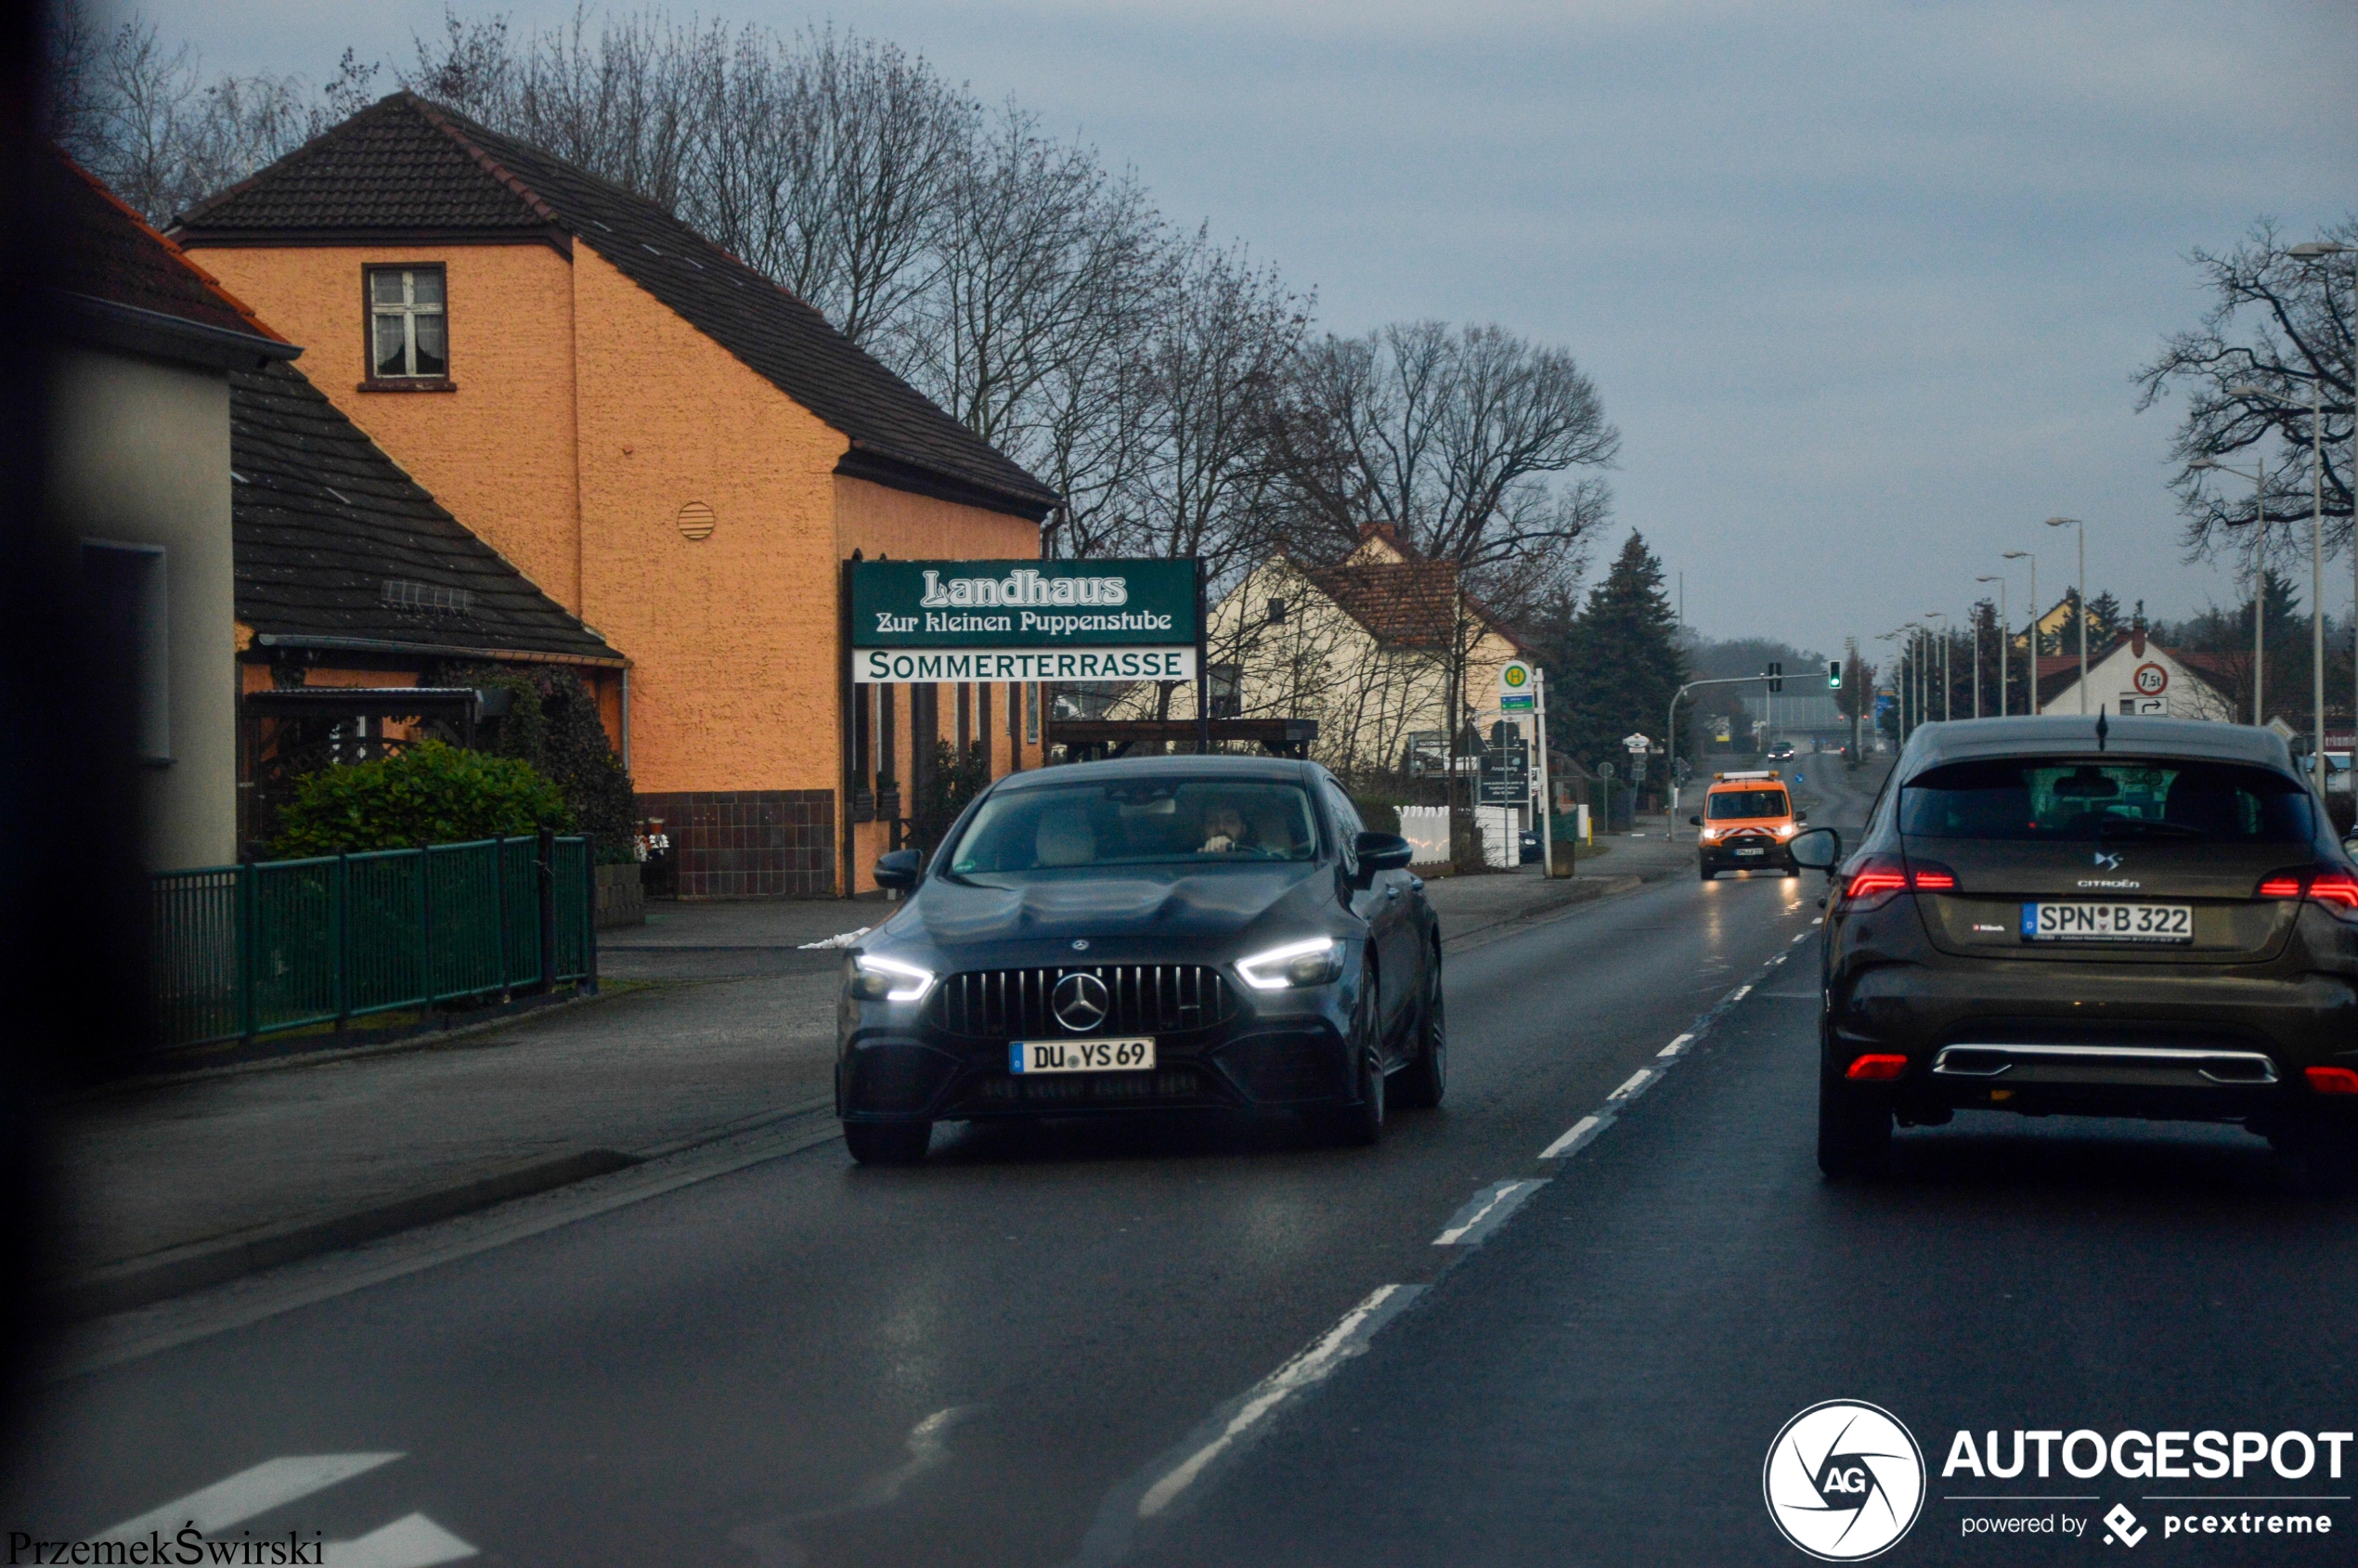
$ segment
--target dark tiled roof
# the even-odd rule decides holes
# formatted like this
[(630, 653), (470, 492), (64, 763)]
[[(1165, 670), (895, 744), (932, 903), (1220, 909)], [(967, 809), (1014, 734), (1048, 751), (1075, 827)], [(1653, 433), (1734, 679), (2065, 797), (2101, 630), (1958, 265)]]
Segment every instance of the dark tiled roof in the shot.
[(1457, 573), (1447, 563), (1407, 563), (1303, 568), (1303, 576), (1386, 646), (1447, 649), (1455, 633)]
[(853, 443), (840, 472), (1033, 516), (1043, 516), (1056, 496), (827, 324), (819, 312), (712, 244), (657, 206), (548, 154), (404, 92), (381, 101), (269, 168), (190, 212), (175, 230), (192, 243), (350, 241), (369, 237), (511, 240), (544, 234), (583, 241), (650, 293)]
[(283, 343), (283, 339), (259, 321), (249, 309), (93, 177), (61, 153), (55, 153), (40, 172), (57, 228), (57, 285), (69, 292), (214, 329)]
[(259, 634), (304, 642), (342, 640), (460, 654), (531, 654), (574, 661), (618, 662), (616, 652), (454, 519), (291, 365), (231, 374), (233, 518), (237, 617)]

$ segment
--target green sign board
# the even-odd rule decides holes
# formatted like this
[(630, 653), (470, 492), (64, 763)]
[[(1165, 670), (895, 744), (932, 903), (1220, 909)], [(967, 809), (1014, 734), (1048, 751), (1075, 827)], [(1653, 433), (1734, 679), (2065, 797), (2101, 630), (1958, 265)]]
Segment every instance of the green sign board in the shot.
[(1193, 560), (1129, 559), (1103, 561), (885, 561), (854, 563), (850, 568), (852, 680), (862, 682), (1193, 680), (1198, 667), (1197, 565)]

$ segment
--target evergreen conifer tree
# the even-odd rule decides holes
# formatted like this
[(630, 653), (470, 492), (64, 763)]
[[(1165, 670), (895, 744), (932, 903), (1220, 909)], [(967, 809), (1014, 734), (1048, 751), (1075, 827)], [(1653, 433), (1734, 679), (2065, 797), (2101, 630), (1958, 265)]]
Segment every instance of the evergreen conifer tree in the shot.
[[(1621, 746), (1625, 736), (1640, 732), (1661, 744), (1669, 703), (1687, 677), (1674, 607), (1664, 587), (1663, 566), (1634, 530), (1605, 577), (1592, 591), (1565, 639), (1563, 667), (1550, 672), (1551, 728), (1560, 723), (1565, 747), (1589, 768), (1608, 760), (1623, 771), (1629, 758)], [(1659, 758), (1652, 764), (1651, 784), (1661, 784)], [(1691, 746), (1682, 735), (1680, 753), (1691, 756)]]

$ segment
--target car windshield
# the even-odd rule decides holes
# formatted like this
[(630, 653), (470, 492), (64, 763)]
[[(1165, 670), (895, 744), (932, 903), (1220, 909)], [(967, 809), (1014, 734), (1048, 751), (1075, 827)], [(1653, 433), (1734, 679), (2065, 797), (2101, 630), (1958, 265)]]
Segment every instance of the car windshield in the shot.
[(1788, 813), (1787, 795), (1782, 789), (1748, 789), (1717, 792), (1708, 797), (1707, 815), (1713, 820), (1744, 819), (1781, 817)]
[(1199, 865), (1310, 861), (1317, 854), (1317, 835), (1307, 792), (1296, 785), (1276, 781), (1211, 779), (1203, 780), (1125, 780), (1005, 790), (987, 799), (954, 847), (950, 868), (958, 875), (1018, 875), (1106, 866), (1179, 863)]
[(2307, 844), (2313, 833), (2310, 797), (2297, 780), (2260, 768), (2196, 760), (2106, 763), (2066, 762), (2042, 758), (1962, 763), (1933, 770), (1904, 785), (1899, 808), (1901, 831), (1910, 836), (2028, 841), (2081, 841), (2118, 837), (2284, 845)]

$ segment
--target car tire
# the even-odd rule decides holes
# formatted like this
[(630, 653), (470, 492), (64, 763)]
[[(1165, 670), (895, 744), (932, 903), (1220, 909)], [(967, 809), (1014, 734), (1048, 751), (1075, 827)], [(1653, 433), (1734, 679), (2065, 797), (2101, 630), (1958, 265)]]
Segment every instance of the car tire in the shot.
[(1709, 882), (1714, 880), (1717, 875), (1713, 868), (1706, 865), (1699, 866), (1700, 879), (1704, 882)]
[(1327, 1142), (1344, 1147), (1371, 1147), (1381, 1141), (1386, 1115), (1386, 1076), (1380, 1065), (1380, 1043), (1377, 1038), (1379, 983), (1372, 969), (1353, 1014), (1350, 1047), (1354, 1065), (1356, 1102), (1320, 1108), (1313, 1120), (1314, 1128)]
[(928, 1149), (932, 1129), (931, 1121), (875, 1123), (846, 1123), (843, 1130), (846, 1144), (854, 1160), (862, 1165), (906, 1165), (920, 1162)]
[(1821, 1080), (1818, 1128), (1818, 1162), (1824, 1176), (1838, 1181), (1867, 1180), (1881, 1174), (1886, 1167), (1892, 1138), (1892, 1110), (1883, 1099), (1864, 1095), (1846, 1084)]
[(1396, 1094), (1402, 1107), (1429, 1109), (1441, 1104), (1446, 1088), (1447, 1042), (1440, 956), (1436, 949), (1428, 960), (1427, 993), (1419, 1012), (1417, 1056), (1397, 1074)]

